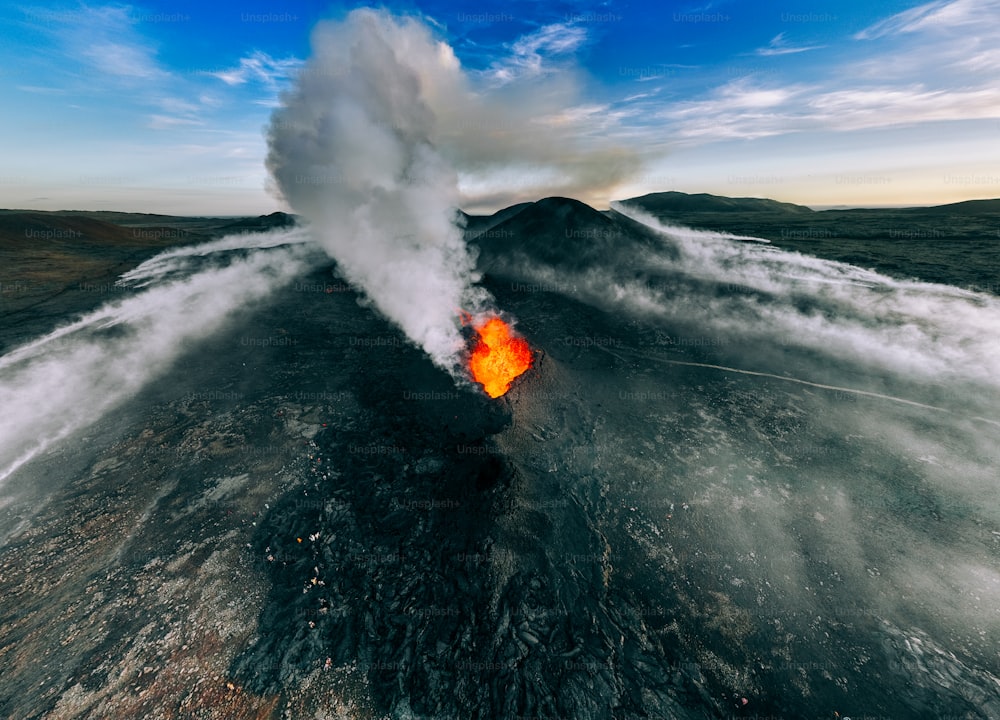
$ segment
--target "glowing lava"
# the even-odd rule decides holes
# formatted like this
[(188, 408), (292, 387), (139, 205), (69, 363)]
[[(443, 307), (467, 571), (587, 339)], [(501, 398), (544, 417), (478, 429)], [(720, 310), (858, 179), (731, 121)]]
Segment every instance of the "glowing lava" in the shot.
[(499, 397), (508, 391), (513, 380), (532, 366), (532, 353), (528, 344), (524, 339), (511, 336), (510, 326), (497, 316), (475, 327), (479, 337), (470, 359), (470, 369), (475, 381), (482, 384), (487, 394), (493, 398)]

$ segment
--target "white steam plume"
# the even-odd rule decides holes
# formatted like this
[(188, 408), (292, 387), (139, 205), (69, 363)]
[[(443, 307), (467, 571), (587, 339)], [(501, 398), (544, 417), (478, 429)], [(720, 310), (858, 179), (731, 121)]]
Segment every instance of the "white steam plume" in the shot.
[(393, 321), (441, 367), (454, 372), (463, 346), (459, 320), (460, 310), (479, 311), (490, 301), (486, 291), (476, 286), (475, 261), (455, 223), (458, 203), (457, 175), (433, 145), (435, 117), (425, 98), (420, 69), (440, 64), (451, 57), (419, 21), (397, 20), (384, 13), (358, 9), (341, 22), (320, 24), (313, 35), (313, 55), (300, 74), (296, 87), (285, 95), (270, 124), (268, 167), (284, 199), (308, 221), (312, 233), (338, 263), (345, 278), (362, 289), (378, 309)]

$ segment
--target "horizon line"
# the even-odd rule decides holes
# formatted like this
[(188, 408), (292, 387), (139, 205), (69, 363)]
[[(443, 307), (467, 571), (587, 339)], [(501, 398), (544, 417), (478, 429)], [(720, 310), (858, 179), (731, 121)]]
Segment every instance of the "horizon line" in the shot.
[[(754, 199), (765, 200), (804, 207), (817, 212), (823, 212), (833, 210), (878, 209), (893, 209), (945, 207), (964, 203), (996, 200), (1000, 201), (1000, 197), (977, 198), (937, 204), (933, 203), (886, 203), (864, 204), (815, 204), (809, 205), (791, 202), (771, 197), (718, 195), (705, 192), (694, 193), (671, 190), (665, 190), (609, 201), (613, 204), (657, 194), (672, 192), (690, 196), (705, 195), (713, 197), (733, 199)], [(127, 215), (147, 215), (155, 217), (192, 218), (215, 218), (222, 219), (256, 217), (263, 217), (279, 212), (288, 215), (296, 215), (296, 213), (279, 209), (254, 215), (238, 214), (189, 214), (102, 209), (65, 208), (57, 210), (47, 210), (36, 208), (0, 208), (0, 213), (17, 213), (24, 212), (53, 214), (68, 213), (111, 213)], [(554, 197), (564, 197), (589, 205), (584, 201), (564, 195), (546, 195), (533, 200), (514, 203), (484, 215), (489, 215), (526, 202), (531, 203)], [(469, 216), (484, 216), (478, 213), (470, 213), (459, 207), (455, 208)], [(603, 212), (613, 209), (609, 206), (605, 208), (589, 206), (598, 211)]]

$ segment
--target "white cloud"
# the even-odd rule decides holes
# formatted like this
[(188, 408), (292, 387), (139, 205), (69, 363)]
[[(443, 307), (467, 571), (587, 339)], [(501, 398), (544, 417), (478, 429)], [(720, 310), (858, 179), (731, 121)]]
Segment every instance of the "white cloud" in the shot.
[(811, 117), (817, 124), (825, 124), (839, 130), (909, 124), (932, 121), (993, 118), (1000, 117), (1000, 88), (973, 90), (929, 90), (919, 86), (908, 88), (879, 88), (836, 91), (819, 95), (809, 101), (809, 106), (816, 111)]
[(170, 113), (185, 114), (193, 113), (197, 112), (201, 109), (200, 104), (191, 102), (182, 98), (166, 96), (157, 100), (155, 103), (165, 111)]
[(659, 113), (659, 117), (673, 123), (676, 134), (685, 138), (713, 139), (730, 138), (755, 138), (787, 132), (795, 124), (792, 112), (793, 101), (809, 91), (805, 86), (768, 88), (756, 86), (744, 78), (729, 83), (716, 89), (709, 98), (677, 104)]
[(994, 71), (1000, 71), (1000, 47), (995, 47), (976, 52), (970, 53), (965, 57), (957, 60), (956, 65), (967, 70), (973, 72)]
[(864, 40), (877, 39), (885, 36), (912, 31), (926, 20), (927, 16), (948, 3), (946, 2), (932, 2), (902, 12), (880, 21), (862, 30), (855, 35), (855, 39)]
[(86, 58), (97, 71), (107, 76), (117, 76), (123, 78), (153, 79), (166, 77), (170, 74), (158, 65), (151, 50), (143, 45), (118, 42), (99, 42), (88, 46), (80, 52), (80, 57)]
[(154, 114), (150, 116), (147, 127), (158, 130), (165, 129), (174, 129), (178, 127), (195, 126), (201, 125), (204, 123), (194, 119), (183, 117)]
[(1000, 87), (955, 90), (927, 88), (919, 84), (904, 87), (882, 86), (851, 89), (825, 89), (815, 86), (773, 87), (755, 87), (745, 83), (732, 83), (716, 90), (709, 98), (677, 104), (659, 115), (673, 124), (676, 134), (683, 138), (705, 140), (736, 138), (751, 139), (810, 130), (844, 131), (916, 124), (936, 121), (1000, 118)]
[(154, 46), (137, 32), (135, 19), (130, 15), (131, 9), (127, 6), (93, 6), (82, 5), (76, 10), (48, 11), (44, 9), (26, 9), (25, 14), (27, 25), (40, 30), (51, 38), (68, 63), (87, 66), (89, 72), (97, 71), (105, 82), (109, 80), (127, 84), (140, 80), (163, 80), (171, 74), (158, 62)]
[(784, 103), (795, 94), (795, 90), (788, 88), (760, 89), (746, 86), (745, 84), (737, 82), (723, 88), (721, 93), (724, 100), (730, 107), (759, 109), (776, 107)]
[(557, 23), (544, 26), (535, 32), (521, 37), (510, 46), (510, 52), (507, 57), (494, 63), (486, 73), (497, 84), (505, 84), (520, 78), (539, 76), (548, 71), (547, 61), (555, 57), (568, 55), (583, 45), (587, 38), (587, 33), (582, 27), (568, 23)]
[(44, 95), (64, 95), (68, 92), (63, 88), (48, 87), (31, 85), (17, 85), (17, 89), (28, 93)]
[(938, 0), (902, 12), (880, 21), (858, 32), (854, 37), (859, 40), (870, 40), (892, 35), (935, 30), (939, 31), (983, 24), (996, 25), (997, 21), (996, 13), (1000, 3), (995, 0)]
[[(700, 97), (657, 111), (657, 116), (669, 122), (674, 135), (683, 143), (701, 143), (725, 139), (750, 139), (809, 131), (841, 131), (917, 125), (930, 122), (1000, 118), (1000, 0), (973, 3), (968, 0), (953, 0), (929, 3), (882, 20), (854, 36), (860, 40), (893, 36), (895, 42), (857, 45), (857, 54), (810, 77), (809, 84), (782, 82), (782, 75), (751, 78), (718, 86)], [(757, 53), (775, 55), (802, 48), (791, 47), (782, 33)]]
[(232, 69), (206, 73), (231, 86), (240, 86), (252, 81), (260, 82), (270, 89), (276, 89), (280, 83), (290, 80), (293, 75), (302, 65), (302, 61), (296, 58), (276, 59), (261, 51), (256, 51), (249, 56), (241, 58), (238, 65)]
[(760, 48), (756, 51), (758, 55), (765, 56), (773, 56), (791, 54), (795, 54), (821, 48), (826, 46), (792, 46), (787, 43), (784, 33), (780, 33), (772, 39), (768, 46)]
[[(56, 61), (52, 68), (53, 73), (66, 79), (66, 92), (81, 94), (127, 93), (118, 106), (120, 112), (130, 105), (151, 106), (157, 110), (147, 127), (156, 128), (203, 124), (208, 113), (224, 107), (226, 102), (225, 90), (215, 82), (220, 79), (228, 88), (251, 85), (266, 92), (265, 104), (273, 104), (276, 93), (302, 63), (296, 58), (275, 59), (265, 52), (257, 51), (241, 59), (231, 69), (182, 75), (174, 72), (159, 60), (155, 42), (141, 32), (138, 17), (130, 6), (82, 6), (77, 9), (63, 11), (27, 10), (25, 24), (41, 32), (51, 43), (51, 55)], [(26, 86), (28, 92), (42, 92), (31, 88)]]
[[(293, 59), (275, 59), (259, 51), (233, 63), (225, 79), (197, 69), (180, 71), (160, 58), (157, 25), (146, 21), (138, 9), (125, 5), (78, 4), (66, 10), (26, 9), (20, 22), (23, 52), (30, 52), (34, 72), (44, 80), (23, 81), (20, 92), (52, 96), (52, 102), (86, 106), (90, 118), (115, 117), (104, 131), (73, 127), (48, 147), (65, 160), (60, 168), (51, 167), (42, 188), (59, 188), (59, 198), (44, 190), (59, 206), (94, 207), (106, 202), (117, 208), (148, 209), (148, 204), (175, 212), (191, 212), (195, 207), (208, 212), (236, 209), (241, 212), (274, 209), (274, 201), (263, 193), (264, 126), (269, 112), (260, 103), (273, 105), (282, 83), (300, 62)], [(75, 179), (95, 163), (116, 165), (118, 175), (144, 179), (140, 188), (123, 188), (109, 199), (79, 186)], [(27, 162), (31, 150), (10, 145), (3, 150), (8, 161)], [(167, 142), (206, 148), (199, 154), (181, 152)], [(208, 178), (212, 184), (190, 192), (191, 178)], [(248, 178), (237, 187), (223, 184), (220, 178)]]

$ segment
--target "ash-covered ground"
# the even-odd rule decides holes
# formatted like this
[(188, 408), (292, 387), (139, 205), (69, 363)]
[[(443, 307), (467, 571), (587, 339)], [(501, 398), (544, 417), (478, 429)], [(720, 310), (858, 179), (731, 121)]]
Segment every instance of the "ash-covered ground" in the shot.
[(899, 280), (717, 234), (659, 230), (648, 217), (596, 212), (574, 201), (552, 199), (470, 224), (467, 237), (481, 248), (483, 283), (536, 351), (535, 366), (498, 401), (452, 380), (349, 288), (302, 233), (283, 230), (155, 260), (134, 270), (111, 310), (78, 319), (71, 330), (0, 358), (5, 403), (23, 418), (4, 427), (0, 573), (0, 714), (14, 718), (837, 718), (988, 718), (1000, 716), (1000, 508), (995, 497), (997, 469), (996, 297)]

